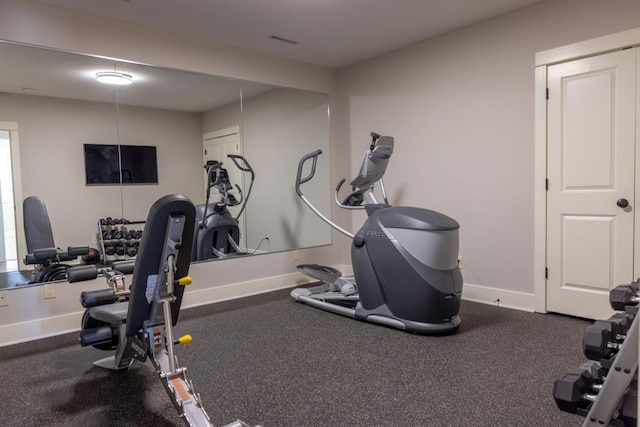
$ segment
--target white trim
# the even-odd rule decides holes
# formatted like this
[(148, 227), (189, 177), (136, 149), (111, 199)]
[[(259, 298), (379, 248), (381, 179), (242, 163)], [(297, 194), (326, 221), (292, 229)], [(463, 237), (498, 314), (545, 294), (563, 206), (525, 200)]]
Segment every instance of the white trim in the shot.
[[(297, 272), (272, 277), (230, 284), (204, 289), (200, 289), (191, 291), (187, 290), (184, 295), (182, 305), (182, 310), (195, 307), (288, 288), (312, 282), (313, 280)], [(36, 319), (28, 321), (0, 326), (0, 347), (59, 335), (79, 331), (84, 311), (79, 311), (62, 315), (45, 318)]]
[(217, 138), (230, 135), (237, 134), (241, 131), (239, 130), (239, 126), (233, 126), (228, 128), (227, 128), (209, 132), (203, 134), (203, 141)]
[(249, 281), (230, 284), (204, 289), (185, 292), (182, 303), (182, 308), (186, 309), (245, 297), (251, 296), (282, 289), (290, 288), (295, 286), (309, 283), (313, 281), (300, 273), (291, 273), (289, 274), (270, 277)]
[(22, 178), (21, 167), (18, 123), (12, 122), (0, 121), (0, 129), (9, 131), (10, 135), (10, 144), (11, 156), (14, 206), (14, 210), (16, 231), (17, 253), (18, 262), (27, 254), (26, 239), (24, 234), (23, 205), (23, 200), (26, 196), (22, 193), (21, 176)]
[(542, 51), (535, 54), (535, 66), (550, 65), (567, 61), (605, 53), (629, 47), (640, 46), (640, 28), (633, 29), (601, 37), (579, 42), (565, 46)]
[(546, 280), (544, 276), (544, 269), (546, 265), (546, 209), (546, 190), (541, 190), (540, 186), (544, 184), (547, 173), (547, 114), (546, 109), (547, 67), (554, 64), (606, 53), (632, 46), (640, 46), (640, 28), (629, 30), (552, 49), (535, 53), (535, 105), (534, 128), (535, 132), (534, 141), (534, 246), (534, 301), (533, 308), (539, 312), (546, 312)]
[(76, 331), (80, 329), (83, 313), (83, 311), (51, 317), (32, 320), (23, 322), (0, 326), (0, 346), (6, 346), (39, 339), (46, 338)]
[[(472, 284), (464, 283), (462, 299), (468, 301), (482, 303), (507, 308), (515, 309), (530, 312), (534, 312), (535, 295), (533, 294), (507, 290)], [(464, 311), (460, 314), (464, 322)]]
[[(187, 309), (288, 288), (310, 283), (314, 280), (298, 272), (248, 281), (229, 284), (205, 289), (187, 290), (183, 296), (182, 308)], [(79, 311), (56, 316), (0, 326), (0, 347), (79, 331), (84, 311)], [(501, 307), (533, 312), (535, 296), (531, 294), (465, 283), (463, 287), (462, 299)], [(347, 275), (351, 273), (351, 265), (344, 265), (332, 266)]]
[(534, 309), (538, 312), (546, 313), (546, 279), (545, 275), (546, 261), (546, 225), (547, 202), (546, 198), (547, 158), (547, 101), (546, 97), (547, 81), (547, 66), (535, 68), (535, 110), (534, 179), (534, 270), (533, 274), (534, 286)]

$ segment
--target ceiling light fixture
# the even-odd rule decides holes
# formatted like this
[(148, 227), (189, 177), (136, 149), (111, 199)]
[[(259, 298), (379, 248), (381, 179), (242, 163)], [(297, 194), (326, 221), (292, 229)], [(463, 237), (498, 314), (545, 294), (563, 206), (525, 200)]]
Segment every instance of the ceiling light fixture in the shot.
[(114, 85), (130, 85), (133, 81), (133, 76), (129, 74), (113, 71), (103, 71), (96, 73), (96, 80), (102, 83)]

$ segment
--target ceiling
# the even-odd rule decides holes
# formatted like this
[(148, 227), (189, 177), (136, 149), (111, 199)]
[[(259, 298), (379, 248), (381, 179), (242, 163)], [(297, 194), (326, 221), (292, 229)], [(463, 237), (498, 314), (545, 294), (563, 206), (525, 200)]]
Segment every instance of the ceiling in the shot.
[[(2, 74), (0, 80), (0, 96), (6, 97), (12, 94), (30, 95), (88, 101), (113, 103), (117, 101), (119, 105), (133, 105), (180, 111), (202, 113), (222, 106), (240, 102), (240, 92), (245, 99), (270, 91), (274, 86), (259, 83), (242, 81), (195, 73), (167, 69), (111, 60), (99, 57), (69, 53), (5, 42), (0, 42), (0, 64), (2, 64)], [(134, 79), (134, 84), (120, 88), (95, 82), (96, 73), (100, 71), (110, 71), (115, 70), (132, 75)]]
[[(43, 3), (110, 18), (129, 23), (219, 42), (268, 54), (332, 68), (341, 68), (489, 19), (539, 3), (544, 0), (36, 0)], [(297, 42), (297, 44), (274, 39), (273, 36)]]

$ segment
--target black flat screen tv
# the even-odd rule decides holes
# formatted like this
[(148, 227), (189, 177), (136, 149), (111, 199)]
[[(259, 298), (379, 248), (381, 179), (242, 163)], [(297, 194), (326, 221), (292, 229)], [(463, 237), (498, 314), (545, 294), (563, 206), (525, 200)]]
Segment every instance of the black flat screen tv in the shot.
[(113, 144), (84, 144), (84, 150), (86, 181), (86, 185), (105, 185), (158, 184), (158, 179), (156, 146), (117, 145)]

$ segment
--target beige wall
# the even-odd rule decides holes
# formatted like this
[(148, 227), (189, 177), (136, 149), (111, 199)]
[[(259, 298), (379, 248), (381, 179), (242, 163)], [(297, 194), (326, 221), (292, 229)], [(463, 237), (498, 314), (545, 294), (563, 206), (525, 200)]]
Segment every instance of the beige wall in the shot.
[(393, 203), (419, 206), (440, 211), (458, 220), (461, 225), (461, 251), (465, 283), (533, 294), (534, 209), (533, 205), (534, 101), (534, 57), (536, 52), (640, 26), (640, 1), (553, 0), (436, 38), (340, 71), (338, 92), (345, 109), (339, 114), (348, 129), (345, 136), (350, 144), (352, 170), (356, 167), (366, 147), (369, 132), (373, 130), (396, 137), (396, 148), (385, 179)]

